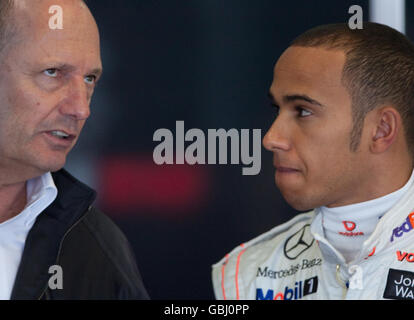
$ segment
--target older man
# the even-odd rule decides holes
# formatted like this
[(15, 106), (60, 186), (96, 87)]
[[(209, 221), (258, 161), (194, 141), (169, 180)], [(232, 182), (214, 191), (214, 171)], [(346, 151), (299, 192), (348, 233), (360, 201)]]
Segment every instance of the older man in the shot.
[[(96, 193), (62, 169), (69, 152), (75, 144), (90, 113), (89, 107), (94, 88), (102, 72), (98, 29), (93, 17), (84, 2), (79, 0), (1, 0), (0, 5), (0, 247), (0, 299), (144, 299), (148, 297), (137, 268), (128, 242), (120, 230), (104, 215), (91, 206)], [(62, 19), (60, 28), (51, 27), (49, 8), (61, 8)]]
[(414, 130), (414, 45), (403, 35), (387, 26), (366, 22), (361, 30), (350, 30), (346, 24), (325, 25), (311, 29), (295, 39), (276, 63), (270, 95), (276, 110), (276, 119), (263, 140), (264, 147), (273, 153), (273, 161), (276, 168), (275, 181), (282, 195), (291, 206), (300, 211), (311, 210), (236, 248), (213, 267), (213, 280), (216, 298), (227, 299), (414, 299), (414, 231), (414, 178), (413, 174)]

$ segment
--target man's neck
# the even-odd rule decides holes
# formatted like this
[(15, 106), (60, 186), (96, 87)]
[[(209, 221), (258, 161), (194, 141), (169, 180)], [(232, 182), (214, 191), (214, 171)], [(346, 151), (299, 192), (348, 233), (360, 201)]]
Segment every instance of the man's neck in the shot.
[(16, 184), (0, 186), (0, 224), (10, 219), (19, 214), (23, 210), (26, 205), (27, 201), (26, 190), (26, 182), (16, 183)]
[(348, 193), (331, 203), (330, 204), (322, 204), (328, 208), (340, 207), (368, 201), (382, 197), (394, 192), (400, 189), (407, 183), (413, 172), (413, 168), (411, 164), (405, 163), (397, 163), (393, 164), (389, 164), (389, 167), (378, 167), (379, 169), (374, 172), (366, 170), (367, 174), (363, 174), (361, 173), (359, 182), (357, 184), (348, 186)]

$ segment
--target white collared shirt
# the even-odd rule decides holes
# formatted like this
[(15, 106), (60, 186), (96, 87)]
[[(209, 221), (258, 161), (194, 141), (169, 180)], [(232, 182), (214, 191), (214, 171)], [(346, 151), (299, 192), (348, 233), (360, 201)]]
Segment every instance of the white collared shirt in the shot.
[(54, 201), (57, 195), (57, 189), (54, 183), (51, 173), (47, 172), (41, 176), (28, 180), (26, 185), (27, 203), (22, 212), (10, 219), (0, 223), (0, 300), (8, 300), (10, 298), (18, 268), (20, 263), (27, 235), (34, 223), (38, 215)]

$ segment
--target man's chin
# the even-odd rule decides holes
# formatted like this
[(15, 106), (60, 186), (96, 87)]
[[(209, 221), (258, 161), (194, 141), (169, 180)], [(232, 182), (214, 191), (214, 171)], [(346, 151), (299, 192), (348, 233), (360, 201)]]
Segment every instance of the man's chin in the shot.
[(48, 164), (48, 166), (46, 166), (43, 168), (45, 172), (54, 172), (58, 171), (64, 167), (66, 161), (59, 161), (61, 162), (56, 162)]
[(66, 162), (66, 156), (59, 156), (61, 157), (56, 157), (45, 159), (37, 159), (36, 163), (33, 163), (33, 167), (34, 167), (39, 170), (38, 171), (42, 173), (51, 172), (55, 172), (63, 168)]
[(280, 190), (283, 197), (288, 204), (293, 208), (298, 211), (308, 211), (312, 210), (317, 206), (313, 201), (309, 201), (306, 197), (302, 195), (298, 192), (284, 192)]
[(308, 211), (314, 209), (314, 208), (305, 203), (302, 202), (297, 200), (292, 200), (285, 197), (284, 196), (285, 201), (294, 209), (298, 211)]
[(313, 210), (315, 207), (304, 204), (298, 203), (300, 204), (294, 203), (290, 203), (288, 202), (289, 205), (293, 208), (298, 211), (303, 211), (301, 212), (309, 211)]

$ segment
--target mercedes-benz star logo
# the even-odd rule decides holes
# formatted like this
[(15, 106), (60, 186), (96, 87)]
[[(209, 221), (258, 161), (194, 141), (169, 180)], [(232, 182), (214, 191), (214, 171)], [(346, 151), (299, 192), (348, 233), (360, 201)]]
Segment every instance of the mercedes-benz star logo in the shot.
[(284, 246), (284, 253), (287, 258), (293, 260), (295, 259), (305, 251), (311, 247), (315, 239), (312, 236), (307, 230), (311, 226), (308, 224), (302, 228), (287, 239)]

